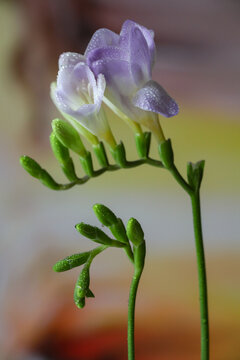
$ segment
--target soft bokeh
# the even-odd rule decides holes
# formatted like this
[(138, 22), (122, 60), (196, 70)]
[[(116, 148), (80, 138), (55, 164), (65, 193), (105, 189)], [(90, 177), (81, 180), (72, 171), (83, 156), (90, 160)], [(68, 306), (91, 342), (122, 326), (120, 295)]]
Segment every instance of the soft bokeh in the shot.
[[(50, 267), (61, 257), (91, 248), (92, 244), (75, 232), (74, 225), (79, 222), (98, 223), (91, 208), (95, 202), (105, 203), (126, 221), (133, 215), (141, 222), (145, 232), (148, 252), (146, 266), (138, 294), (136, 332), (137, 360), (190, 360), (199, 359), (199, 323), (198, 290), (190, 202), (186, 195), (166, 171), (145, 166), (135, 169), (106, 174), (65, 192), (55, 192), (48, 189), (24, 172), (18, 161), (19, 155), (26, 154), (34, 158), (61, 182), (65, 180), (51, 152), (48, 139), (53, 118), (59, 116), (49, 97), (49, 83), (56, 78), (58, 56), (64, 51), (83, 52), (93, 32), (100, 27), (106, 27), (118, 32), (123, 21), (128, 18), (154, 30), (157, 48), (157, 60), (153, 76), (180, 104), (180, 113), (176, 118), (162, 119), (162, 125), (167, 137), (171, 137), (175, 152), (176, 163), (184, 174), (187, 161), (207, 160), (202, 188), (203, 223), (208, 273), (212, 360), (238, 360), (240, 351), (239, 337), (240, 329), (240, 289), (239, 285), (240, 267), (240, 140), (240, 73), (239, 69), (240, 57), (240, 7), (237, 1), (190, 1), (164, 0), (156, 1), (76, 0), (14, 1), (0, 1), (0, 127), (1, 171), (0, 318), (0, 357), (4, 360), (108, 360), (122, 360), (127, 358), (126, 330), (128, 291), (133, 269), (120, 249), (109, 250), (97, 258), (92, 269), (92, 288), (97, 298), (88, 300), (85, 309), (79, 311), (73, 303), (73, 292), (78, 270), (60, 274), (54, 273)], [(128, 158), (137, 158), (132, 131), (109, 112), (112, 127), (117, 140), (126, 143)], [(157, 157), (156, 144), (152, 141), (152, 155)]]

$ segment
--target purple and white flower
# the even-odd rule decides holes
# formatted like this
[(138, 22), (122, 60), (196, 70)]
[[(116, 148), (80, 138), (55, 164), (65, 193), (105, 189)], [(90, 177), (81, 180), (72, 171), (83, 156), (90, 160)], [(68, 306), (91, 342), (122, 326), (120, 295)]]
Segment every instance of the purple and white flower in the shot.
[(156, 133), (159, 126), (157, 114), (160, 114), (170, 118), (178, 113), (178, 105), (159, 84), (152, 80), (152, 68), (154, 63), (155, 55), (154, 32), (132, 21), (126, 20), (123, 25), (119, 35), (107, 29), (100, 29), (95, 32), (85, 52), (86, 63), (96, 76), (103, 74), (107, 83), (106, 96), (102, 99), (115, 110), (116, 107), (131, 119), (148, 127)]
[(106, 86), (106, 82), (103, 74), (98, 74), (96, 77), (86, 63), (83, 56), (78, 53), (63, 53), (59, 59), (59, 70), (56, 83), (51, 84), (51, 97), (56, 106), (65, 117), (75, 127), (79, 128), (77, 122), (90, 132), (95, 135), (107, 141), (111, 138), (111, 132), (103, 110), (101, 106)]

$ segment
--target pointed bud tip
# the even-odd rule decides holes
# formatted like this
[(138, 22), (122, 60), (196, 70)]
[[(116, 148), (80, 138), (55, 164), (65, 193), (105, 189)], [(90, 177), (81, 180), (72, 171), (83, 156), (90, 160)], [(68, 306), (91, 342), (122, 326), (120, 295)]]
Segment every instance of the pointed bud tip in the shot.
[(137, 246), (138, 245), (144, 240), (144, 233), (140, 224), (135, 218), (130, 218), (127, 225), (127, 235), (130, 240), (133, 244)]
[(23, 156), (21, 156), (19, 160), (22, 167), (32, 176), (36, 178), (39, 178), (41, 174), (42, 169), (40, 165), (33, 159), (25, 155)]
[(113, 212), (109, 208), (102, 204), (101, 204), (98, 203), (93, 206), (93, 210), (95, 214), (101, 223), (106, 226), (110, 226), (116, 223), (117, 222), (117, 218)]
[(91, 239), (95, 239), (96, 235), (96, 229), (95, 227), (84, 223), (82, 222), (76, 225), (75, 226), (76, 230), (82, 235), (86, 237)]

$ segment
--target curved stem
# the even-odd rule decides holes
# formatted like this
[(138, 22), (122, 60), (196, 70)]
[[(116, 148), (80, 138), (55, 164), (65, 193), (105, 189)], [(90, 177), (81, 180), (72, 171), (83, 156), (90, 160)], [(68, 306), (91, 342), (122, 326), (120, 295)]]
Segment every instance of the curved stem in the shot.
[(190, 186), (185, 180), (179, 172), (175, 165), (173, 165), (173, 167), (169, 169), (169, 170), (175, 179), (184, 190), (191, 196), (192, 192), (193, 194), (193, 190)]
[(209, 360), (209, 330), (208, 307), (207, 284), (206, 270), (204, 250), (201, 219), (200, 197), (199, 190), (198, 190), (191, 195), (192, 208), (193, 216), (193, 224), (194, 228), (195, 240), (196, 251), (198, 271), (199, 287), (200, 315), (201, 319), (201, 360)]
[(145, 246), (145, 242), (144, 242), (136, 248), (134, 250), (134, 273), (131, 284), (129, 296), (128, 311), (128, 360), (134, 360), (135, 358), (135, 335), (134, 337), (135, 329), (135, 313), (136, 297), (139, 283), (144, 266), (145, 254), (146, 251)]

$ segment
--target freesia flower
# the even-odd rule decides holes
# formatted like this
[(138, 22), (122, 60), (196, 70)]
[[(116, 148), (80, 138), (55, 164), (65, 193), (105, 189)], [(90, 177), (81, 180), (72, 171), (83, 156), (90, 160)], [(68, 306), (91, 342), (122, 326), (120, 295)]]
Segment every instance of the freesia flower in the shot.
[(123, 25), (119, 35), (107, 29), (100, 29), (95, 32), (86, 50), (85, 54), (86, 62), (96, 76), (103, 74), (107, 83), (106, 95), (102, 100), (117, 113), (122, 112), (129, 118), (146, 126), (151, 129), (160, 141), (162, 137), (161, 130), (158, 120), (158, 113), (167, 117), (175, 116), (178, 112), (178, 105), (158, 83), (152, 80), (152, 68), (154, 63), (155, 55), (154, 32), (132, 21), (126, 20)]
[[(83, 56), (78, 53), (63, 53), (59, 59), (59, 70), (56, 83), (51, 84), (51, 97), (56, 106), (69, 122), (76, 128), (81, 131), (81, 125), (91, 133), (99, 137), (109, 143), (113, 148), (116, 144), (110, 129), (102, 107), (101, 107), (106, 85), (106, 82), (103, 74), (98, 74), (96, 77), (85, 62)], [(82, 133), (86, 136), (86, 131)]]

